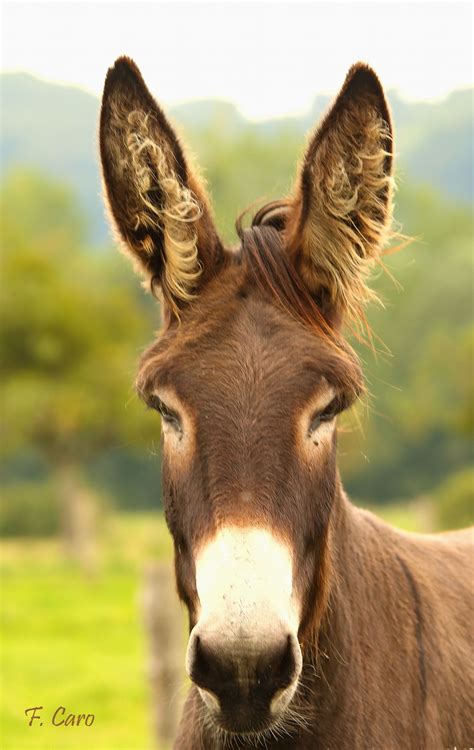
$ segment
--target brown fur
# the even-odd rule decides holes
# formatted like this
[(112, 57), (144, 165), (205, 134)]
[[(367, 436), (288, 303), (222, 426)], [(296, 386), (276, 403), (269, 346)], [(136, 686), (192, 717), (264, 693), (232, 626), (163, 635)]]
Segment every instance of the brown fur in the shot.
[[(338, 412), (350, 406), (363, 389), (361, 370), (354, 354), (342, 337), (340, 323), (352, 316), (361, 321), (367, 299), (366, 274), (382, 244), (390, 219), (391, 159), (390, 120), (378, 79), (367, 66), (354, 66), (337, 101), (310, 144), (294, 199), (271, 204), (257, 213), (249, 230), (238, 229), (242, 244), (238, 252), (224, 251), (214, 233), (204, 198), (195, 248), (200, 271), (191, 296), (180, 296), (166, 278), (167, 253), (152, 221), (142, 221), (153, 242), (141, 256), (140, 233), (130, 220), (130, 210), (153, 211), (140, 198), (134, 164), (117, 173), (111, 153), (123, 140), (118, 131), (148, 94), (134, 65), (123, 61), (108, 75), (101, 124), (101, 150), (110, 205), (120, 231), (149, 274), (161, 281), (170, 312), (163, 333), (143, 356), (136, 388), (145, 401), (156, 408), (156, 391), (174, 393), (187, 412), (181, 424), (193, 426), (193, 438), (178, 459), (163, 451), (164, 510), (174, 540), (177, 589), (188, 609), (191, 629), (196, 621), (197, 603), (194, 552), (221, 524), (262, 525), (292, 544), (295, 574), (294, 588), (303, 604), (298, 634), (303, 654), (303, 671), (296, 694), (280, 728), (286, 734), (278, 738), (267, 732), (260, 739), (267, 748), (315, 750), (470, 747), (474, 741), (470, 646), (472, 614), (472, 549), (467, 532), (430, 536), (405, 535), (350, 504), (340, 484), (336, 461), (336, 432), (324, 449), (308, 453), (301, 450), (299, 414), (330, 385), (336, 393)], [(175, 748), (179, 750), (217, 750), (228, 746), (247, 747), (258, 742), (258, 736), (230, 736), (211, 723), (195, 687), (190, 690)], [(181, 151), (160, 110), (147, 100), (156, 143), (164, 143), (175, 155), (173, 170), (180, 191), (192, 190)], [(120, 117), (109, 106), (121, 91)], [(134, 84), (125, 97), (124, 84), (131, 70)], [(163, 189), (159, 172), (155, 172), (157, 193)]]

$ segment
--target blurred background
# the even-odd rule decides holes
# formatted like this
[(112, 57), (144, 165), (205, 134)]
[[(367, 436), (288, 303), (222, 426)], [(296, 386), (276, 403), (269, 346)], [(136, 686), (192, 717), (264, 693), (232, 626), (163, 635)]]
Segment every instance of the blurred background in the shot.
[[(137, 359), (159, 325), (159, 311), (114, 245), (104, 216), (97, 156), (97, 126), (100, 90), (108, 67), (120, 53), (134, 57), (149, 85), (192, 150), (208, 183), (222, 236), (233, 244), (235, 216), (254, 201), (283, 196), (291, 187), (307, 133), (335, 95), (349, 66), (359, 58), (373, 65), (387, 88), (395, 125), (398, 162), (397, 222), (415, 242), (385, 260), (387, 271), (373, 280), (386, 306), (370, 310), (370, 322), (376, 334), (376, 354), (359, 345), (371, 399), (344, 423), (339, 456), (343, 479), (352, 499), (405, 529), (435, 532), (472, 523), (474, 499), (473, 444), (473, 172), (472, 7), (470, 3), (219, 3), (38, 3), (2, 3), (1, 147), (2, 257), (1, 269), (2, 437), (1, 485), (2, 701), (0, 745), (5, 748), (167, 748), (186, 688), (184, 673), (185, 619), (171, 590), (172, 547), (162, 518), (160, 480), (160, 427), (158, 415), (146, 411), (131, 390)], [(51, 726), (50, 717), (59, 705), (68, 713), (96, 715), (92, 726)], [(29, 726), (24, 709), (43, 705), (43, 726)]]

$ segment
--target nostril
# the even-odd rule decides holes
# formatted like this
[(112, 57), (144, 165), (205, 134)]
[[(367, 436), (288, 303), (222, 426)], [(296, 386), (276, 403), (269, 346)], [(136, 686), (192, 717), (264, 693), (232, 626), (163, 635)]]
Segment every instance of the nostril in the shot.
[(204, 680), (209, 674), (211, 670), (211, 655), (209, 651), (205, 646), (199, 635), (196, 635), (194, 647), (194, 653), (193, 672), (199, 679)]
[(204, 649), (199, 635), (195, 635), (193, 641), (192, 658), (190, 666), (190, 676), (193, 681), (199, 684), (201, 680), (205, 678), (208, 673), (210, 668), (208, 659)]
[(287, 635), (286, 646), (284, 647), (280, 662), (279, 668), (280, 678), (288, 684), (292, 681), (294, 676), (296, 667), (293, 643), (293, 635)]
[(257, 671), (257, 675), (259, 682), (265, 684), (270, 692), (274, 693), (288, 686), (295, 678), (298, 667), (296, 655), (297, 651), (296, 647), (297, 645), (296, 640), (293, 635), (289, 634), (284, 641), (265, 655), (260, 661)]
[(213, 695), (219, 702), (222, 711), (247, 711), (250, 704), (262, 711), (268, 710), (274, 697), (279, 691), (283, 691), (294, 683), (301, 668), (301, 651), (296, 637), (292, 634), (280, 636), (276, 642), (273, 638), (264, 645), (247, 641), (227, 642), (211, 633), (205, 633), (201, 627), (198, 632), (192, 632), (188, 648), (187, 661), (188, 674), (197, 687)]
[(192, 681), (200, 687), (218, 693), (221, 684), (229, 678), (224, 662), (218, 657), (218, 650), (214, 648), (199, 635), (195, 634), (193, 638), (189, 666), (189, 675)]

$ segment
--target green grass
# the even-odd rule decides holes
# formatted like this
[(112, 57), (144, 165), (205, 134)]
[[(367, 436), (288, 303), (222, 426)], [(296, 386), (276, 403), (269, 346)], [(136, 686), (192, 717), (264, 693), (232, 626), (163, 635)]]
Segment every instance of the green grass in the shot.
[[(86, 747), (90, 750), (147, 750), (153, 748), (149, 686), (147, 679), (147, 646), (140, 612), (139, 597), (146, 560), (161, 558), (171, 561), (171, 542), (162, 517), (156, 514), (119, 514), (107, 523), (101, 543), (97, 576), (89, 578), (74, 564), (65, 560), (58, 542), (51, 540), (6, 540), (1, 544), (2, 600), (2, 704), (0, 746), (5, 750), (64, 750)], [(430, 530), (429, 504), (417, 502), (382, 507), (376, 510), (390, 522), (410, 530)], [(91, 727), (56, 727), (51, 725), (51, 717), (57, 706), (64, 706), (68, 712), (94, 714), (96, 719)], [(34, 706), (43, 706), (43, 727), (37, 721), (30, 728), (23, 711)]]
[[(147, 558), (169, 556), (171, 548), (162, 518), (150, 515), (122, 516), (111, 523), (106, 536), (100, 571), (93, 579), (88, 578), (74, 565), (63, 561), (59, 545), (51, 541), (10, 541), (2, 543), (2, 708), (0, 745), (4, 750), (88, 748), (92, 750), (146, 749), (152, 747), (150, 700), (146, 675), (147, 658), (146, 645), (139, 604), (142, 567)], [(64, 706), (68, 713), (93, 713), (96, 717), (91, 727), (52, 727), (51, 718), (57, 706)], [(29, 728), (24, 709), (43, 705), (42, 719)]]

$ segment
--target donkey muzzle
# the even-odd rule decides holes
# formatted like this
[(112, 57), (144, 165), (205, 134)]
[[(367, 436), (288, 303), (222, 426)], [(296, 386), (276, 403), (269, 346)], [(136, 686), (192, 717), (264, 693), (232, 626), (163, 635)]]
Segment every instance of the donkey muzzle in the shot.
[(257, 732), (272, 724), (282, 713), (293, 697), (301, 670), (302, 658), (297, 636), (299, 620), (299, 609), (293, 590), (292, 553), (287, 543), (276, 536), (272, 531), (260, 528), (223, 527), (200, 548), (196, 557), (196, 586), (199, 598), (197, 622), (190, 635), (186, 663), (188, 674), (196, 685), (214, 720), (222, 727), (232, 732)]
[(278, 638), (273, 634), (259, 647), (254, 641), (243, 636), (236, 641), (221, 637), (199, 625), (192, 631), (188, 645), (187, 664), (189, 676), (199, 689), (200, 694), (215, 722), (223, 728), (233, 733), (260, 731), (270, 726), (281, 714), (293, 697), (301, 670), (301, 650), (297, 639), (293, 634), (282, 631)]

